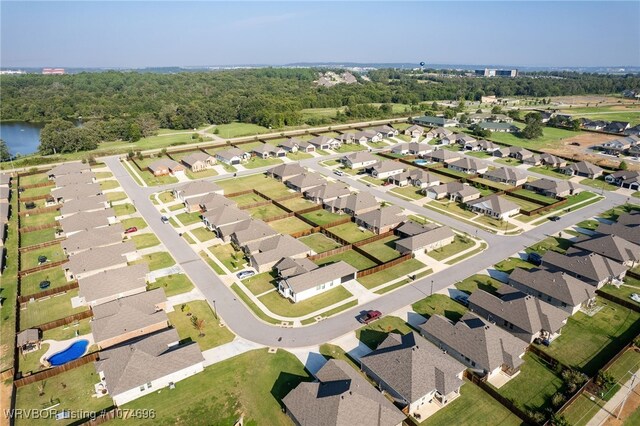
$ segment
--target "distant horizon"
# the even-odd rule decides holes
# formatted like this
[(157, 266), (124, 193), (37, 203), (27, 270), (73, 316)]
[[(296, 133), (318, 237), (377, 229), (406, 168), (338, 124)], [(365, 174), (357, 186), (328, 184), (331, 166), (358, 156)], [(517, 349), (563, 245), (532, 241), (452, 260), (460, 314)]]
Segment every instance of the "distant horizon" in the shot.
[[(385, 58), (384, 64), (416, 63), (458, 65), (483, 64), (518, 64), (502, 66), (517, 68), (611, 68), (640, 67), (640, 35), (637, 30), (637, 18), (640, 14), (640, 2), (616, 1), (554, 2), (532, 1), (493, 2), (202, 2), (177, 1), (119, 2), (1, 1), (0, 6), (0, 66), (4, 68), (58, 67), (96, 69), (131, 69), (177, 67), (219, 67), (260, 65), (273, 66), (300, 63), (376, 63), (372, 58)], [(611, 30), (609, 16), (616, 16), (615, 30)], [(627, 65), (607, 65), (619, 61), (622, 56)], [(227, 64), (223, 65), (183, 65), (201, 63)]]

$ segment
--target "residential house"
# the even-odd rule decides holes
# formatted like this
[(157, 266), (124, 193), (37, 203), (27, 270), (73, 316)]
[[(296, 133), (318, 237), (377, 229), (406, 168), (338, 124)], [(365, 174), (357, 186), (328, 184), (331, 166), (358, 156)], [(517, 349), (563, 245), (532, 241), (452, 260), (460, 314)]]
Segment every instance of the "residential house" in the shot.
[(308, 142), (318, 150), (324, 150), (337, 148), (340, 146), (340, 142), (332, 137), (329, 137), (322, 135), (315, 137)]
[(515, 133), (519, 132), (520, 129), (516, 126), (510, 123), (500, 122), (482, 122), (476, 125), (483, 130), (488, 130), (492, 132), (498, 132)]
[(411, 168), (400, 174), (389, 177), (388, 181), (398, 186), (404, 186), (411, 185), (423, 188), (440, 184), (440, 179), (438, 175), (421, 169), (415, 169)]
[(123, 241), (123, 229), (121, 224), (117, 223), (112, 225), (84, 230), (74, 233), (61, 241), (60, 244), (66, 256), (72, 256), (83, 251), (99, 247), (108, 246), (113, 244), (117, 244)]
[(454, 127), (459, 124), (457, 120), (453, 119), (447, 119), (443, 117), (427, 116), (423, 116), (419, 117), (412, 118), (412, 123), (423, 126), (434, 127), (440, 127), (444, 128), (449, 127)]
[(486, 215), (497, 219), (504, 220), (519, 213), (520, 209), (519, 205), (503, 197), (493, 194), (465, 203), (472, 211)]
[(393, 399), (399, 405), (406, 408), (409, 415), (414, 415), (424, 404), (432, 404), (436, 407), (445, 406), (459, 396), (465, 366), (456, 360), (443, 354), (441, 350), (414, 332), (403, 335), (390, 333), (374, 351), (360, 358), (361, 370), (376, 383), (380, 389)]
[(73, 199), (63, 203), (59, 211), (61, 217), (68, 217), (74, 214), (82, 212), (92, 212), (106, 209), (109, 205), (106, 196), (102, 194), (94, 196)]
[(395, 241), (395, 248), (403, 255), (408, 253), (412, 253), (416, 254), (430, 251), (438, 249), (450, 244), (455, 240), (455, 235), (449, 227), (445, 226), (434, 228), (427, 228), (422, 232), (405, 238), (399, 239)]
[(337, 140), (342, 144), (349, 144), (356, 143), (356, 138), (354, 133), (349, 132), (345, 132), (336, 137)]
[(518, 186), (522, 185), (527, 182), (527, 175), (523, 172), (517, 169), (508, 167), (502, 167), (484, 172), (482, 177), (489, 180), (496, 182), (502, 183), (513, 186)]
[(512, 118), (504, 114), (482, 113), (473, 113), (475, 114), (470, 114), (468, 119), (470, 124), (477, 124), (483, 122), (498, 122), (509, 123), (514, 122)]
[(152, 290), (117, 299), (101, 304), (93, 306), (93, 318), (90, 324), (95, 343), (102, 349), (164, 329), (168, 326), (168, 318), (164, 310), (167, 306), (167, 299), (162, 288)]
[(566, 323), (569, 313), (563, 310), (534, 297), (521, 292), (507, 285), (503, 285), (498, 289), (499, 297), (480, 289), (473, 292), (468, 299), (470, 310), (475, 313), (509, 332), (523, 341), (530, 343), (537, 339), (552, 341), (560, 334), (561, 329)]
[(342, 161), (345, 167), (352, 169), (359, 169), (366, 168), (372, 166), (380, 161), (382, 159), (379, 157), (374, 155), (367, 151), (358, 151), (342, 157)]
[(427, 161), (434, 162), (442, 162), (446, 163), (456, 161), (464, 157), (461, 153), (447, 150), (443, 149), (438, 149), (429, 154), (423, 156)]
[(120, 406), (145, 395), (158, 392), (167, 387), (171, 388), (178, 382), (202, 371), (204, 359), (197, 343), (178, 344), (181, 340), (175, 329), (168, 329), (163, 331), (129, 343), (125, 345), (115, 347), (100, 351), (99, 360), (95, 362), (95, 367), (101, 382), (98, 386), (104, 386), (116, 405)]
[[(186, 203), (187, 200), (195, 198), (200, 198), (208, 194), (214, 194), (223, 195), (224, 190), (217, 185), (216, 183), (204, 180), (198, 180), (183, 185), (176, 188), (172, 191), (175, 198), (179, 201)], [(194, 209), (190, 211), (195, 211), (199, 210), (199, 204), (195, 203), (191, 203)]]
[(412, 139), (417, 139), (421, 137), (425, 132), (425, 130), (423, 127), (414, 124), (404, 130), (404, 134), (408, 136), (411, 136)]
[(77, 253), (70, 257), (69, 261), (61, 266), (68, 281), (78, 280), (106, 270), (115, 269), (127, 266), (128, 261), (136, 255), (136, 249), (133, 242), (123, 242), (123, 243), (93, 248)]
[(147, 264), (138, 264), (104, 271), (82, 279), (78, 280), (79, 288), (79, 297), (82, 304), (92, 307), (126, 297), (145, 292), (147, 284), (147, 275), (149, 271)]
[(288, 187), (298, 192), (303, 193), (309, 189), (326, 183), (326, 181), (321, 175), (314, 173), (303, 173), (292, 177), (285, 182)]
[(66, 162), (60, 165), (54, 167), (48, 172), (48, 176), (50, 180), (63, 175), (83, 173), (90, 171), (90, 164), (78, 161), (76, 162)]
[(516, 376), (524, 363), (523, 357), (527, 349), (528, 344), (492, 323), (471, 312), (467, 312), (455, 323), (441, 315), (432, 315), (425, 323), (420, 326), (420, 333), (428, 340), (447, 354), (470, 368), (474, 372), (487, 377), (488, 382), (502, 374), (510, 379)]
[[(637, 125), (632, 127), (630, 127), (623, 132), (627, 135), (640, 136), (640, 124)], [(634, 145), (637, 147), (638, 145), (639, 144)]]
[(603, 173), (603, 169), (595, 165), (585, 161), (580, 162), (571, 164), (561, 168), (560, 170), (567, 175), (572, 176), (579, 176), (586, 177), (592, 179), (600, 177)]
[(195, 211), (195, 204), (199, 205), (200, 211), (203, 212), (207, 212), (212, 210), (221, 206), (237, 206), (237, 204), (234, 200), (230, 199), (218, 194), (212, 193), (205, 195), (201, 197), (190, 198), (186, 200), (185, 204), (186, 208), (190, 211)]
[(189, 154), (182, 158), (182, 162), (190, 171), (194, 172), (198, 172), (203, 171), (212, 167), (216, 164), (216, 158), (205, 152), (200, 151)]
[(612, 121), (604, 127), (603, 131), (611, 133), (623, 133), (624, 131), (630, 127), (630, 123), (628, 122)]
[(347, 196), (351, 194), (350, 190), (341, 183), (327, 182), (323, 184), (309, 189), (304, 192), (304, 197), (318, 204), (321, 204), (332, 201), (338, 198)]
[(356, 142), (362, 145), (366, 144), (368, 142), (379, 142), (383, 139), (383, 135), (379, 132), (371, 129), (367, 129), (367, 130), (356, 132), (354, 136)]
[(279, 146), (287, 152), (295, 153), (299, 151), (309, 153), (315, 152), (315, 146), (311, 145), (309, 142), (300, 140), (301, 139), (295, 138), (290, 138), (285, 141), (280, 143)]
[(407, 155), (409, 152), (409, 143), (400, 143), (398, 144), (393, 146), (391, 150), (392, 154), (403, 155)]
[(436, 138), (441, 139), (450, 135), (454, 133), (450, 130), (443, 127), (437, 127), (432, 129), (427, 132), (426, 137), (428, 139), (434, 139)]
[(601, 150), (602, 150), (607, 154), (615, 155), (622, 154), (628, 151), (631, 146), (637, 144), (639, 139), (638, 137), (630, 136), (621, 138), (607, 141), (600, 146)]
[(162, 158), (149, 164), (147, 168), (154, 176), (159, 176), (172, 175), (184, 172), (185, 166), (175, 161), (168, 158)]
[(591, 285), (600, 288), (606, 284), (623, 280), (628, 267), (601, 255), (584, 251), (577, 249), (570, 248), (564, 255), (550, 250), (545, 253), (542, 258), (542, 266), (550, 270), (557, 271), (562, 271)]
[(356, 224), (373, 232), (376, 234), (381, 234), (389, 231), (396, 227), (406, 220), (406, 217), (403, 213), (403, 209), (396, 206), (389, 206), (387, 207), (382, 207), (355, 216), (355, 220)]
[(260, 158), (265, 159), (272, 157), (276, 157), (277, 158), (286, 156), (287, 151), (285, 149), (276, 147), (268, 143), (264, 143), (252, 149), (251, 153)]
[(554, 198), (564, 198), (577, 193), (578, 189), (572, 182), (547, 179), (546, 177), (532, 182), (528, 182), (523, 185), (523, 188), (529, 190), (533, 191), (539, 194)]
[(238, 165), (250, 158), (250, 154), (236, 147), (232, 147), (225, 150), (216, 152), (216, 161), (229, 165)]
[(273, 236), (278, 233), (266, 223), (264, 221), (257, 219), (252, 219), (247, 225), (247, 227), (242, 229), (236, 229), (231, 235), (231, 242), (238, 248), (242, 247), (250, 243), (260, 241)]
[(244, 246), (243, 250), (249, 260), (250, 265), (260, 273), (270, 271), (278, 262), (284, 258), (297, 258), (307, 256), (311, 254), (311, 250), (308, 246), (296, 239), (286, 234), (284, 235), (277, 235), (250, 243)]
[(608, 124), (608, 122), (600, 120), (592, 120), (585, 118), (580, 118), (579, 120), (581, 124), (581, 127), (588, 130), (603, 130)]
[(547, 153), (543, 153), (539, 155), (539, 163), (545, 166), (549, 166), (553, 168), (559, 168), (567, 166), (567, 161), (559, 157)]
[(494, 156), (503, 158), (508, 157), (516, 159), (520, 161), (524, 161), (533, 156), (534, 154), (530, 151), (524, 148), (516, 146), (510, 146), (494, 151)]
[(561, 271), (552, 271), (535, 268), (530, 270), (526, 270), (521, 268), (515, 268), (509, 276), (509, 285), (522, 292), (538, 298), (550, 304), (566, 311), (571, 315), (575, 314), (585, 304), (592, 300), (595, 296), (596, 288), (589, 284)]
[(594, 236), (586, 236), (578, 238), (573, 245), (575, 248), (600, 255), (622, 264), (630, 268), (634, 268), (640, 261), (640, 245), (631, 242), (617, 235), (596, 235)]
[(230, 242), (230, 237), (240, 223), (250, 221), (251, 217), (250, 214), (245, 211), (239, 209), (235, 206), (231, 205), (221, 205), (215, 208), (209, 209), (202, 215), (203, 222), (206, 228), (215, 233), (217, 237), (222, 239), (226, 242)]
[(286, 257), (277, 262), (274, 268), (278, 278), (284, 279), (308, 272), (317, 268), (320, 267), (306, 257), (296, 258)]
[(289, 299), (295, 303), (305, 300), (356, 279), (357, 269), (342, 260), (337, 262), (318, 267), (283, 279), (278, 280), (278, 290), (282, 296)]
[(438, 200), (447, 197), (452, 201), (464, 203), (481, 197), (480, 191), (468, 184), (455, 181), (454, 181), (426, 188), (424, 190), (425, 195), (429, 198)]
[(19, 351), (20, 355), (24, 355), (41, 349), (41, 331), (36, 328), (29, 328), (17, 333), (16, 338), (16, 346)]
[(385, 138), (389, 138), (397, 136), (400, 132), (398, 130), (389, 125), (382, 125), (384, 126), (377, 127), (373, 129), (375, 131), (380, 134)]
[(607, 182), (624, 188), (628, 188), (634, 190), (640, 189), (640, 172), (636, 171), (624, 170), (620, 170), (613, 173), (606, 175), (604, 179)]
[(357, 192), (344, 197), (341, 197), (325, 203), (323, 205), (324, 208), (332, 212), (336, 212), (345, 213), (351, 216), (355, 216), (361, 214), (377, 209), (380, 205), (374, 196), (367, 192)]
[[(618, 218), (617, 222), (610, 224), (600, 223), (595, 231), (599, 234), (616, 235), (626, 240), (636, 244), (640, 244), (640, 222), (639, 224), (640, 215), (636, 214), (623, 213)], [(0, 209), (2, 206), (0, 203)]]
[(115, 212), (110, 208), (88, 212), (81, 212), (59, 219), (59, 223), (66, 236), (69, 237), (75, 233), (95, 228), (98, 228), (109, 225), (115, 222)]
[(453, 170), (469, 174), (480, 174), (485, 173), (488, 169), (488, 165), (485, 163), (476, 159), (467, 157), (464, 157), (458, 160), (447, 162), (447, 168)]
[(70, 185), (60, 188), (56, 188), (51, 191), (51, 195), (57, 203), (63, 203), (75, 199), (92, 197), (103, 194), (99, 183), (92, 183), (90, 184), (84, 184)]
[(302, 174), (306, 172), (306, 169), (301, 166), (297, 163), (284, 163), (276, 166), (270, 169), (266, 173), (266, 175), (274, 178), (281, 182), (285, 182), (294, 176)]
[(82, 184), (90, 184), (96, 182), (96, 177), (95, 172), (87, 171), (83, 173), (77, 173), (58, 176), (54, 178), (56, 188), (61, 188), (67, 186)]
[(401, 163), (396, 161), (388, 160), (382, 160), (371, 167), (367, 170), (371, 176), (375, 178), (384, 180), (394, 175), (400, 174), (405, 171), (405, 166)]
[(311, 382), (301, 382), (282, 399), (287, 414), (295, 425), (316, 426), (332, 425), (341, 426), (401, 426), (406, 416), (345, 361), (331, 358), (316, 374), (317, 381)]
[(405, 239), (409, 237), (414, 236), (439, 227), (439, 225), (432, 223), (428, 223), (422, 224), (410, 219), (401, 225), (394, 230), (395, 235), (401, 239)]

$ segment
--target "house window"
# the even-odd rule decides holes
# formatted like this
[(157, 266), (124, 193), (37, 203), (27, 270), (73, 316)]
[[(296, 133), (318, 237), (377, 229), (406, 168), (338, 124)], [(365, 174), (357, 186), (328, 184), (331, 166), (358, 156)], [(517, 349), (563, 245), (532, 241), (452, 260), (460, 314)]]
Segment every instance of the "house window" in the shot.
[(143, 392), (145, 390), (145, 386), (143, 385), (141, 386), (140, 387), (140, 391)]
[(325, 284), (320, 284), (322, 285), (318, 285), (316, 288), (316, 290), (323, 290), (325, 288)]
[(152, 388), (152, 384), (153, 383), (149, 382), (147, 384), (147, 389), (148, 389)]

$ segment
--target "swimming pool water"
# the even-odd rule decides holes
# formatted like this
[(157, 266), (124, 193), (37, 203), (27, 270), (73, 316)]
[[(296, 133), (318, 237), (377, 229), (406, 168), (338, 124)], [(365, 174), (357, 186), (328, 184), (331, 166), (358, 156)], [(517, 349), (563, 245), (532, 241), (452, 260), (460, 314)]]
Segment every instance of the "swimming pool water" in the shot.
[(83, 356), (89, 344), (89, 341), (83, 339), (75, 342), (68, 347), (64, 350), (54, 354), (48, 358), (49, 363), (53, 366), (59, 366), (71, 361), (79, 358)]

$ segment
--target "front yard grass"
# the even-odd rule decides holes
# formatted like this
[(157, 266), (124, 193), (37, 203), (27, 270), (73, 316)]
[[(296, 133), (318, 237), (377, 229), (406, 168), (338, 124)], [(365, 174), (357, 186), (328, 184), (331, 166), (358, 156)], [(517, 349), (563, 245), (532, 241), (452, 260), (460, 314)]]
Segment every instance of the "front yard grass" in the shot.
[(136, 235), (131, 238), (135, 245), (136, 249), (140, 250), (146, 248), (155, 246), (160, 244), (160, 242), (156, 235), (152, 233), (146, 233), (144, 234)]
[(186, 213), (181, 213), (177, 215), (176, 216), (176, 220), (177, 219), (185, 226), (187, 226), (201, 221), (201, 214), (200, 212), (196, 212), (190, 213), (184, 212)]
[(146, 228), (148, 226), (146, 222), (143, 218), (139, 218), (137, 217), (135, 218), (131, 218), (125, 219), (121, 221), (122, 226), (126, 231), (126, 229), (131, 227), (135, 227), (139, 230)]
[(433, 315), (437, 314), (445, 317), (452, 321), (456, 322), (467, 312), (467, 308), (447, 296), (440, 294), (433, 294), (413, 304), (412, 309), (416, 312), (428, 318)]
[(205, 242), (215, 238), (215, 234), (211, 231), (204, 227), (200, 227), (193, 229), (190, 231), (197, 240), (201, 242)]
[(601, 177), (595, 179), (586, 178), (580, 181), (580, 185), (581, 184), (595, 188), (599, 190), (615, 191), (620, 188), (607, 182)]
[(342, 286), (341, 285), (305, 300), (295, 303), (290, 302), (289, 300), (281, 296), (279, 292), (270, 292), (260, 297), (259, 300), (273, 313), (281, 316), (294, 318), (306, 315), (340, 302), (352, 296), (352, 294)]
[(226, 194), (249, 190), (257, 189), (262, 193), (270, 197), (278, 197), (289, 194), (291, 191), (282, 183), (273, 178), (269, 177), (264, 174), (258, 173), (258, 174), (246, 176), (238, 178), (231, 178), (215, 182), (222, 188), (223, 188)]
[(510, 257), (494, 265), (494, 267), (496, 270), (504, 272), (510, 275), (516, 267), (528, 270), (534, 268), (535, 265), (519, 258)]
[(194, 180), (196, 179), (200, 179), (209, 177), (213, 177), (218, 175), (217, 171), (213, 168), (206, 168), (206, 169), (195, 172), (192, 171), (187, 168), (185, 171), (186, 176), (190, 179)]
[(398, 194), (401, 196), (414, 200), (419, 200), (425, 197), (425, 195), (421, 193), (422, 189), (418, 187), (411, 185), (406, 185), (408, 186), (394, 188), (390, 192)]
[(338, 148), (333, 150), (336, 152), (341, 153), (347, 153), (351, 152), (362, 151), (368, 149), (364, 146), (359, 144), (343, 144)]
[(361, 180), (368, 183), (369, 184), (374, 186), (378, 186), (382, 185), (385, 181), (385, 180), (373, 178), (373, 177), (367, 175), (367, 176), (362, 177)]
[(151, 271), (157, 270), (169, 267), (175, 265), (175, 261), (168, 252), (156, 252), (145, 255), (140, 259), (129, 263), (131, 264), (148, 263), (149, 269)]
[(640, 332), (640, 313), (635, 312), (614, 303), (598, 297), (596, 302), (604, 307), (591, 318), (582, 312), (578, 312), (567, 320), (567, 324), (562, 329), (562, 334), (553, 341), (549, 347), (540, 347), (546, 352), (566, 364), (577, 368), (589, 375), (593, 375), (617, 352)]
[(365, 245), (359, 247), (360, 249), (373, 256), (377, 259), (384, 263), (399, 257), (402, 255), (395, 249), (395, 242), (400, 238), (394, 235), (393, 235)]
[(299, 151), (295, 153), (288, 153), (286, 157), (294, 161), (298, 161), (308, 159), (313, 157), (313, 155), (309, 153)]
[(209, 247), (210, 252), (221, 261), (229, 271), (234, 272), (238, 271), (243, 268), (246, 263), (247, 263), (245, 259), (242, 251), (236, 251), (231, 244), (222, 244), (220, 245), (216, 245)]
[(456, 202), (451, 201), (448, 199), (443, 199), (441, 200), (432, 200), (424, 205), (424, 207), (434, 210), (438, 212), (446, 214), (451, 213), (458, 216), (469, 219), (473, 218), (478, 215), (466, 209), (460, 204)]
[(458, 253), (468, 249), (474, 246), (475, 242), (469, 237), (456, 234), (452, 243), (430, 251), (426, 253), (430, 257), (436, 260), (441, 261), (450, 257)]
[(181, 274), (179, 273), (157, 278), (155, 282), (148, 284), (147, 289), (150, 290), (158, 288), (163, 288), (167, 297), (168, 297), (187, 292), (192, 290), (194, 287), (191, 281), (186, 274)]
[(244, 167), (248, 169), (252, 169), (277, 165), (282, 163), (282, 160), (279, 158), (270, 158), (264, 159), (256, 157), (253, 157), (243, 164)]
[(312, 249), (315, 253), (321, 253), (335, 248), (340, 247), (340, 244), (334, 240), (321, 233), (315, 233), (305, 237), (300, 238), (299, 241), (305, 244)]
[(102, 181), (99, 183), (102, 190), (108, 190), (113, 189), (121, 187), (120, 186), (117, 180), (109, 179), (111, 180), (106, 180)]
[(558, 179), (562, 179), (566, 180), (570, 178), (570, 176), (560, 172), (553, 168), (548, 166), (535, 166), (527, 169), (529, 171), (548, 176)]
[[(269, 354), (266, 348), (248, 352), (208, 367), (202, 372), (177, 383), (175, 389), (150, 394), (126, 404), (122, 408), (131, 410), (138, 409), (156, 409), (157, 418), (137, 421), (141, 425), (157, 425), (159, 418), (171, 423), (233, 425), (240, 417), (240, 413), (244, 414), (244, 424), (257, 424), (264, 419), (268, 419), (268, 424), (275, 426), (289, 426), (291, 421), (281, 408), (281, 399), (301, 382), (313, 380), (295, 356), (283, 350), (279, 350), (274, 354)], [(109, 421), (115, 425), (126, 424), (127, 420), (118, 419)], [(250, 384), (241, 378), (250, 377)]]
[(479, 215), (474, 221), (477, 223), (483, 224), (487, 226), (491, 227), (495, 229), (507, 231), (512, 230), (516, 228), (516, 226), (509, 222), (504, 220), (500, 220), (489, 216), (483, 215)]
[(357, 330), (356, 331), (356, 338), (373, 350), (391, 333), (401, 334), (403, 335), (412, 331), (412, 328), (400, 318), (395, 316), (386, 316)]
[(268, 224), (276, 231), (281, 234), (291, 234), (305, 230), (311, 229), (311, 226), (305, 222), (293, 216), (287, 218), (269, 222)]
[[(95, 392), (94, 385), (101, 381), (95, 369), (93, 363), (89, 363), (49, 378), (42, 382), (34, 383), (18, 388), (16, 392), (16, 408), (27, 410), (43, 410), (55, 404), (51, 401), (60, 402), (59, 410), (69, 410), (76, 413), (87, 412), (99, 412), (109, 407), (114, 403), (108, 395), (100, 398), (91, 397)], [(58, 425), (54, 415), (49, 418), (17, 420), (16, 424)], [(41, 396), (39, 387), (44, 384), (44, 391)]]
[(335, 213), (332, 213), (324, 209), (320, 209), (312, 212), (302, 214), (302, 216), (311, 221), (319, 226), (323, 226), (334, 222), (345, 217), (346, 216)]
[(415, 259), (409, 259), (409, 260), (379, 272), (373, 274), (358, 278), (358, 282), (368, 289), (372, 289), (386, 283), (413, 273), (413, 272), (426, 266), (421, 262)]
[(470, 295), (477, 290), (480, 289), (492, 294), (497, 295), (497, 290), (504, 284), (499, 281), (487, 275), (475, 274), (455, 284), (456, 289), (464, 292)]
[(281, 216), (287, 214), (287, 212), (281, 209), (273, 204), (267, 204), (267, 205), (251, 208), (247, 210), (251, 216), (255, 219), (265, 220), (274, 217)]
[[(234, 334), (229, 331), (226, 327), (221, 327), (219, 319), (214, 314), (210, 306), (206, 301), (196, 300), (177, 306), (175, 310), (168, 314), (169, 321), (175, 328), (181, 340), (181, 343), (192, 342), (196, 342), (202, 352), (203, 351), (231, 342), (234, 338)], [(201, 332), (193, 325), (194, 318), (205, 321)]]
[(112, 207), (116, 216), (121, 216), (130, 215), (136, 212), (137, 211), (135, 207), (131, 204), (130, 203), (127, 203), (123, 204), (115, 205)]
[(49, 246), (26, 252), (20, 253), (21, 270), (27, 270), (39, 266), (39, 257), (42, 256), (46, 257), (46, 261), (42, 265), (66, 259), (66, 256), (60, 244)]
[(50, 282), (48, 289), (51, 289), (63, 286), (68, 283), (61, 267), (55, 267), (44, 270), (23, 276), (20, 280), (20, 295), (31, 295), (43, 291), (39, 286), (40, 283), (45, 280)]
[(571, 240), (563, 238), (550, 236), (524, 250), (528, 253), (535, 252), (540, 254), (544, 254), (545, 252), (550, 250), (555, 251), (561, 253), (565, 253), (566, 251), (572, 244)]
[(267, 291), (276, 289), (277, 285), (276, 280), (276, 276), (274, 271), (269, 271), (271, 272), (266, 272), (255, 275), (247, 279), (243, 280), (243, 285), (256, 296), (266, 292)]
[(108, 201), (113, 202), (120, 201), (126, 199), (127, 197), (126, 193), (122, 191), (116, 191), (114, 192), (110, 192), (106, 194), (105, 194)]
[(327, 229), (331, 232), (339, 236), (350, 243), (354, 243), (371, 237), (375, 235), (374, 233), (370, 231), (360, 227), (353, 222), (349, 222)]
[(72, 308), (71, 303), (72, 298), (78, 296), (79, 289), (75, 289), (64, 293), (47, 298), (34, 301), (26, 304), (26, 309), (21, 309), (20, 316), (20, 329), (22, 330), (36, 326), (84, 311), (88, 309), (85, 305), (77, 308)]
[(316, 264), (321, 266), (325, 264), (333, 263), (341, 261), (341, 260), (351, 265), (357, 269), (362, 270), (367, 269), (376, 265), (374, 262), (358, 253), (353, 250), (349, 250), (342, 253), (337, 254), (315, 261)]

